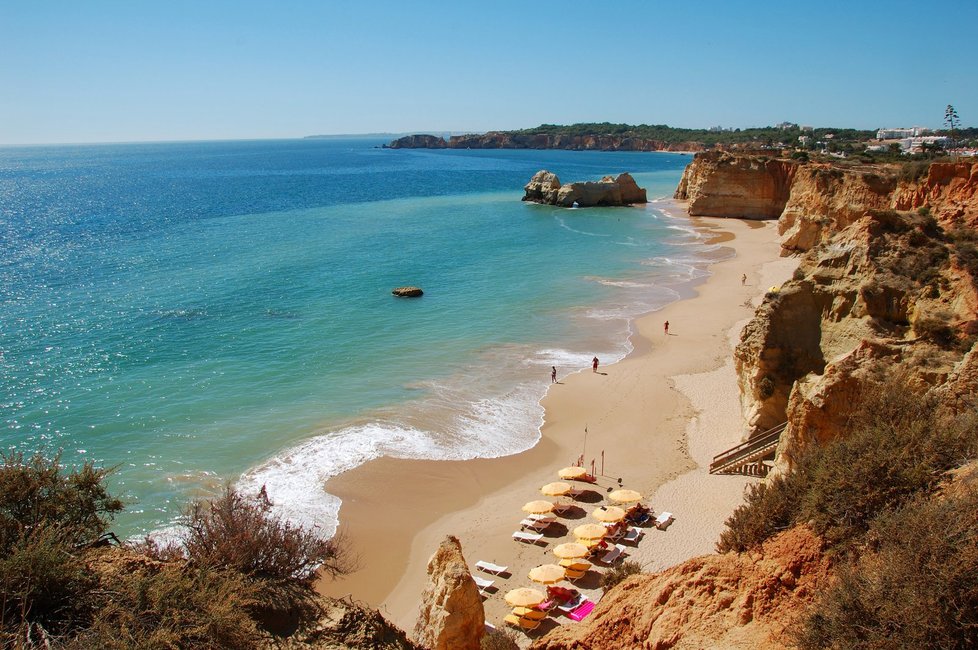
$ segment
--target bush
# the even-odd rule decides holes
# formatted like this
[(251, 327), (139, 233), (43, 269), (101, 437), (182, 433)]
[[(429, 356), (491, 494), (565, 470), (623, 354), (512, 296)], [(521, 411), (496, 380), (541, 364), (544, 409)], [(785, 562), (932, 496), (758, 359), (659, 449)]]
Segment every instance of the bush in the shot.
[(233, 570), (251, 578), (281, 582), (296, 582), (309, 586), (321, 571), (333, 576), (348, 572), (350, 565), (338, 539), (326, 540), (312, 532), (282, 520), (271, 513), (271, 504), (262, 494), (253, 499), (246, 498), (229, 485), (221, 497), (211, 502), (196, 502), (189, 508), (187, 516), (185, 546), (187, 558), (195, 565)]
[(480, 650), (518, 650), (519, 647), (515, 635), (509, 629), (491, 629), (480, 639)]
[(628, 577), (641, 572), (641, 565), (635, 561), (626, 560), (608, 569), (601, 577), (601, 585), (605, 593)]
[(917, 498), (901, 509), (887, 512), (874, 522), (867, 536), (876, 552), (870, 552), (842, 567), (838, 581), (825, 593), (804, 625), (800, 638), (801, 648), (972, 648), (978, 645), (978, 520), (974, 514), (978, 509), (978, 492), (972, 491), (960, 497), (944, 498)]
[(718, 552), (743, 551), (758, 545), (779, 531), (794, 524), (806, 522), (833, 547), (843, 550), (861, 541), (874, 517), (889, 507), (895, 507), (918, 494), (932, 491), (945, 472), (978, 453), (978, 415), (955, 416), (943, 413), (907, 387), (902, 377), (894, 377), (885, 383), (866, 391), (854, 401), (847, 437), (811, 450), (788, 476), (771, 478), (768, 483), (750, 487), (745, 504), (737, 509), (729, 519), (717, 545)]
[(108, 650), (125, 650), (131, 648), (255, 648), (259, 646), (260, 635), (255, 622), (248, 613), (255, 601), (255, 590), (246, 578), (237, 573), (174, 564), (162, 566), (157, 572), (151, 569), (123, 572), (111, 582), (112, 597), (104, 599), (90, 627), (66, 646), (70, 649), (102, 648)]
[(913, 329), (918, 337), (929, 341), (943, 348), (950, 348), (955, 346), (958, 342), (958, 337), (956, 331), (950, 325), (950, 316), (945, 314), (937, 317), (926, 317), (918, 318), (913, 324)]

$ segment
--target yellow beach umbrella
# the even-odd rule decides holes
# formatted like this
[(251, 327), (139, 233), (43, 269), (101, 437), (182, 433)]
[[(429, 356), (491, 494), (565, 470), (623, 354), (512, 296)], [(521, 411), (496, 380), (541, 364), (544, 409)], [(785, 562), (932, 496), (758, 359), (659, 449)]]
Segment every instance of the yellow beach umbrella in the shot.
[(526, 503), (522, 508), (523, 511), (531, 514), (543, 514), (552, 512), (553, 508), (553, 503), (542, 500), (536, 500)]
[(587, 475), (587, 470), (583, 467), (571, 466), (573, 467), (566, 467), (558, 471), (558, 477), (565, 479), (573, 479), (580, 478)]
[(570, 484), (563, 482), (552, 482), (545, 485), (539, 490), (543, 495), (550, 496), (559, 496), (567, 494), (571, 490), (572, 486)]
[(625, 512), (622, 508), (615, 506), (605, 506), (596, 509), (592, 514), (593, 517), (598, 520), (604, 522), (617, 522), (622, 520), (625, 516)]
[(574, 542), (568, 542), (559, 545), (553, 548), (553, 554), (557, 557), (563, 559), (573, 559), (585, 557), (588, 553), (588, 547), (583, 544)]
[(512, 590), (506, 593), (504, 597), (505, 602), (514, 607), (532, 607), (537, 605), (544, 601), (546, 597), (545, 594), (535, 589), (525, 587)]
[(555, 584), (563, 579), (565, 574), (565, 569), (561, 566), (554, 564), (544, 564), (531, 569), (528, 574), (530, 580), (546, 585)]
[(573, 534), (580, 539), (586, 539), (590, 540), (603, 538), (606, 534), (607, 530), (602, 524), (584, 524), (579, 526), (578, 526), (573, 530)]
[(608, 496), (608, 500), (617, 503), (630, 503), (642, 501), (642, 495), (637, 491), (626, 489), (621, 489), (611, 492)]

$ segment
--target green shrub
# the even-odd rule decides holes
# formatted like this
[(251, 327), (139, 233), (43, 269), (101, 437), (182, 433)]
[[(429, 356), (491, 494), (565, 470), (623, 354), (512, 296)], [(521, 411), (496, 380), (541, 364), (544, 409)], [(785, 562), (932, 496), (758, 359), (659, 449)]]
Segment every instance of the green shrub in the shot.
[(158, 568), (124, 572), (114, 577), (110, 586), (112, 596), (103, 600), (90, 626), (67, 645), (69, 649), (101, 648), (107, 650), (124, 650), (132, 648), (200, 648), (204, 649), (235, 648), (247, 649), (259, 647), (260, 633), (249, 612), (255, 601), (255, 589), (244, 576), (231, 572), (171, 564)]
[(926, 317), (918, 318), (913, 324), (913, 329), (918, 337), (929, 341), (939, 346), (946, 348), (954, 347), (958, 342), (958, 338), (957, 334), (950, 324), (950, 316), (945, 314), (934, 317)]
[(775, 476), (765, 483), (756, 483), (748, 486), (745, 496), (745, 503), (737, 508), (725, 522), (726, 528), (721, 534), (716, 546), (718, 552), (742, 552), (758, 546), (769, 538), (792, 525), (799, 510), (806, 483), (806, 472), (803, 467), (785, 476)]
[(805, 622), (800, 637), (801, 648), (972, 648), (978, 646), (978, 517), (978, 492), (973, 490), (960, 497), (934, 498), (918, 497), (902, 508), (886, 512), (874, 521), (867, 537), (873, 550), (844, 565), (839, 572), (838, 581), (827, 590)]
[(613, 587), (621, 582), (626, 578), (630, 576), (641, 572), (641, 564), (635, 561), (627, 560), (609, 568), (601, 577), (601, 585), (606, 593)]

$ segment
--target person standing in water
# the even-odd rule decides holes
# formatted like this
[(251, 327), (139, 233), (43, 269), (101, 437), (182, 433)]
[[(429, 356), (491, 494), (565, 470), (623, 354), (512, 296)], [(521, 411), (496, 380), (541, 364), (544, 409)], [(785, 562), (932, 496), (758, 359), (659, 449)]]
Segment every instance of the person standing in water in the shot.
[(596, 373), (598, 368), (599, 362), (598, 358), (595, 356), (592, 361), (592, 371)]
[(557, 371), (555, 366), (552, 366), (551, 379), (553, 384), (557, 382)]

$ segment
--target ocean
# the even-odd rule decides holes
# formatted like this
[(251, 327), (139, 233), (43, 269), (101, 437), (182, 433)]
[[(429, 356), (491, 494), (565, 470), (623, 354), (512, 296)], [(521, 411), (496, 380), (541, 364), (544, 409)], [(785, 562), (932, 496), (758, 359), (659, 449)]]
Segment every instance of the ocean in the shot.
[[(656, 209), (656, 202), (671, 196), (689, 157), (675, 154), (551, 151), (385, 150), (370, 138), (18, 147), (0, 148), (0, 420), (6, 451), (59, 453), (66, 466), (88, 461), (114, 469), (109, 482), (128, 505), (113, 528), (125, 537), (169, 528), (191, 499), (213, 495), (228, 481), (256, 491), (262, 484), (283, 515), (331, 535), (340, 503), (322, 489), (327, 478), (380, 455), (414, 458), (494, 457), (524, 451), (537, 441), (552, 364), (561, 377), (587, 367), (595, 354), (607, 365), (627, 354), (631, 319), (679, 299), (723, 250), (705, 243), (685, 222)], [(552, 170), (565, 182), (630, 171), (654, 202), (643, 208), (564, 209), (521, 203), (522, 186), (540, 169)], [(424, 287), (420, 299), (395, 299), (390, 289), (407, 284)]]

